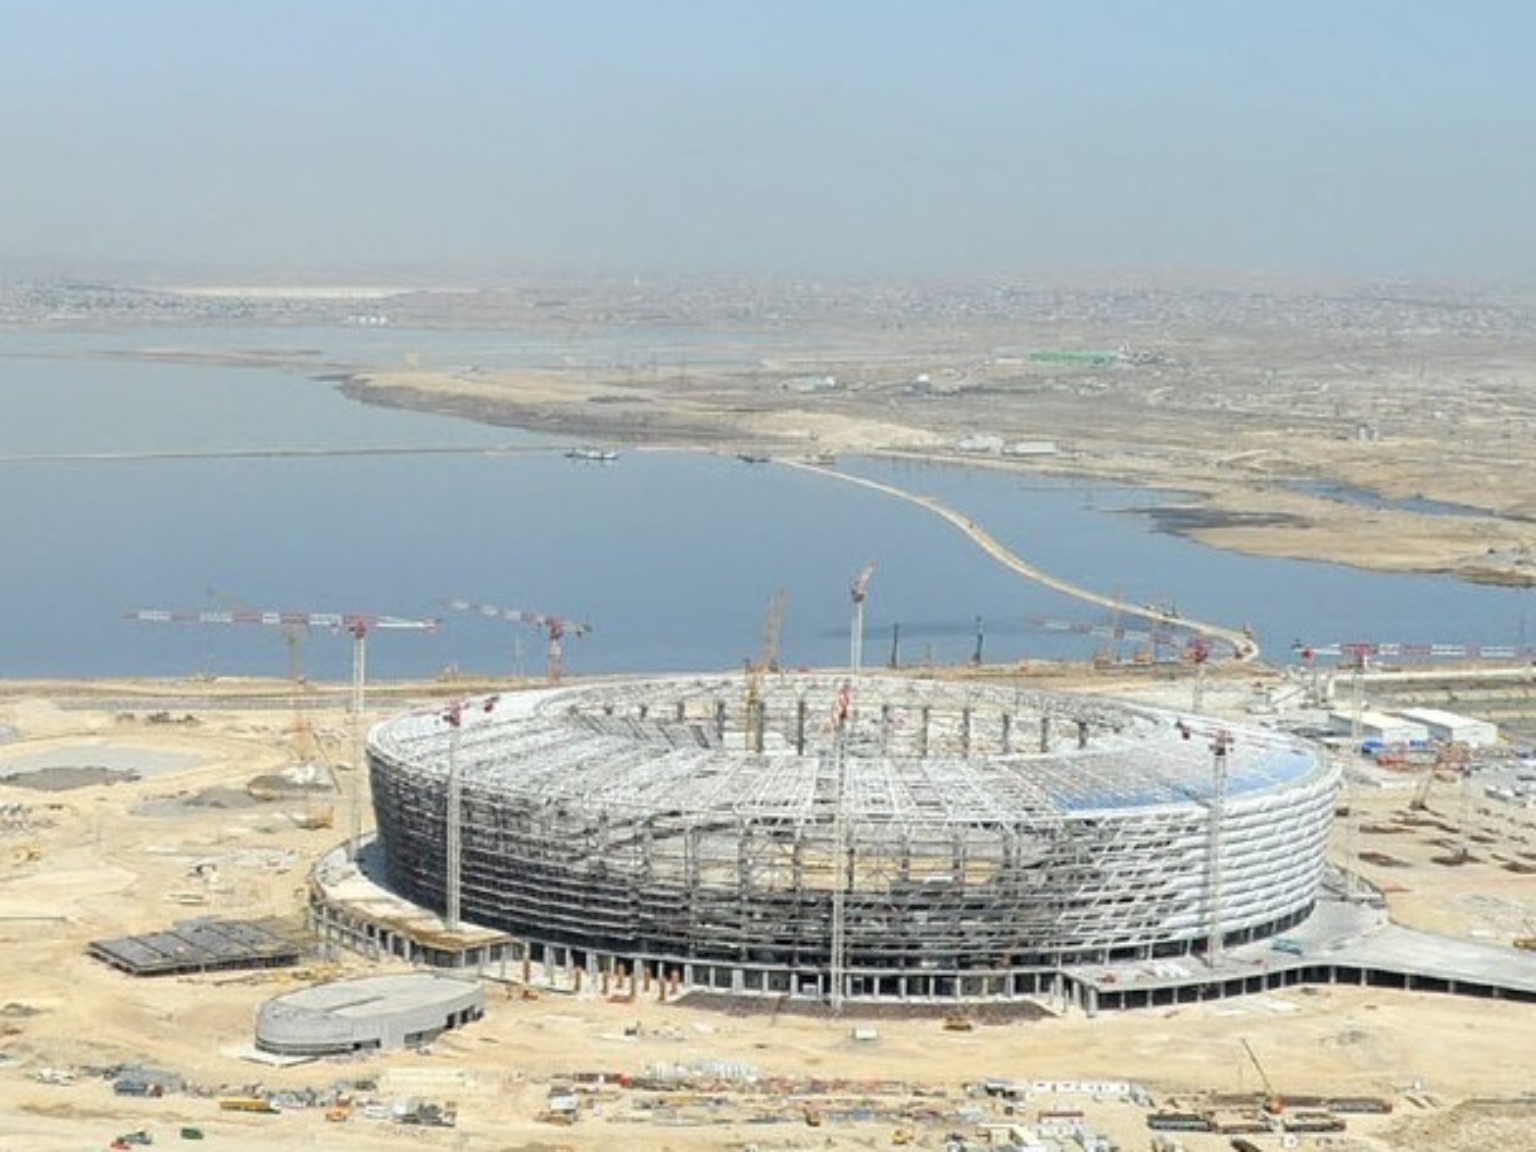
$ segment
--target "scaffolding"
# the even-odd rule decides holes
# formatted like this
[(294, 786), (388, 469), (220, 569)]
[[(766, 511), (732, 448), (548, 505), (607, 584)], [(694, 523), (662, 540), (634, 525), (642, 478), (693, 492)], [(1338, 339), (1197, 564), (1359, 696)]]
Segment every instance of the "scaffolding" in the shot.
[[(1072, 963), (1193, 953), (1282, 931), (1310, 910), (1321, 879), (1339, 772), (1308, 745), (1260, 729), (1234, 730), (1218, 791), (1206, 745), (1183, 738), (1182, 717), (1099, 699), (887, 675), (854, 677), (855, 712), (835, 718), (847, 676), (778, 675), (764, 679), (752, 713), (742, 676), (655, 679), (503, 694), (494, 713), (471, 712), (456, 729), (438, 711), (407, 715), (375, 728), (368, 745), (380, 839), (390, 885), (427, 908), (461, 904), (464, 918), (601, 969), (674, 973), (714, 989), (823, 997), (1010, 996), (1039, 989), (1040, 976)], [(447, 859), (449, 788), (458, 807), (457, 865)], [(1221, 875), (1219, 933), (1212, 939), (1211, 875)]]

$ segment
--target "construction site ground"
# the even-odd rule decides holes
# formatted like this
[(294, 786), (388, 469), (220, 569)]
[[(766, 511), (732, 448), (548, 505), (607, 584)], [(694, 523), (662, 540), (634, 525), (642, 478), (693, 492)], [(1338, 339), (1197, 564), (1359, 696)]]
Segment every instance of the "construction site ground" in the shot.
[[(1126, 1149), (1150, 1147), (1146, 1107), (1114, 1099), (1106, 1084), (1138, 1083), (1158, 1102), (1196, 1104), (1208, 1095), (1372, 1096), (1393, 1102), (1388, 1116), (1349, 1116), (1347, 1132), (1297, 1138), (1300, 1146), (1392, 1150), (1536, 1147), (1531, 1041), (1536, 1005), (1362, 988), (1299, 988), (1246, 999), (1089, 1017), (1048, 1003), (1043, 1017), (975, 1015), (963, 1031), (935, 1017), (748, 1011), (662, 999), (656, 988), (626, 999), (522, 985), (519, 971), (492, 985), (487, 1018), (423, 1050), (280, 1067), (250, 1059), (256, 1010), (265, 998), (328, 976), (379, 971), (377, 963), (340, 955), (298, 969), (135, 979), (86, 956), (89, 941), (162, 929), (183, 918), (298, 916), (310, 862), (345, 836), (354, 776), (346, 764), (331, 766), (338, 790), (272, 790), (294, 763), (292, 719), (278, 685), (193, 682), (182, 684), (13, 684), (0, 688), (0, 860), (0, 1152), (49, 1152), (96, 1147), (143, 1128), (159, 1143), (178, 1142), (185, 1127), (218, 1148), (370, 1148), (406, 1135), (421, 1145), (457, 1149), (785, 1149), (943, 1147), (951, 1132), (976, 1140), (986, 1121), (1005, 1122), (1005, 1101), (979, 1090), (985, 1080), (1069, 1084), (1064, 1093), (1033, 1091), (1012, 1105), (1025, 1123), (1042, 1111), (1082, 1111), (1088, 1123)], [(1407, 813), (1419, 776), (1378, 769), (1347, 796), (1353, 820), (1339, 822), (1337, 853), (1362, 855), (1361, 873), (1384, 892), (1395, 917), (1417, 927), (1501, 943), (1525, 932), (1536, 909), (1536, 881), (1497, 862), (1534, 850), (1532, 811), (1463, 803), (1454, 784), (1436, 782), (1423, 810)], [(153, 1099), (115, 1095), (107, 1071), (137, 1065), (177, 1075), (187, 1086)], [(1097, 672), (1077, 686), (1179, 702), (1190, 684)], [(454, 1105), (459, 1123), (452, 1129), (391, 1124), (389, 1110), (410, 1097)], [(1210, 708), (1242, 712), (1264, 672), (1245, 668), (1239, 678), (1205, 685)], [(219, 1097), (282, 1090), (289, 1105), (276, 1115), (221, 1110)], [(1465, 812), (1476, 822), (1466, 862), (1445, 865), (1447, 830)], [(574, 1124), (549, 1121), (551, 1094), (588, 1080)], [(1228, 1136), (1179, 1134), (1188, 1152), (1228, 1147)], [(325, 1118), (341, 1082), (357, 1104), (339, 1121)], [(313, 711), (317, 725), (346, 730), (342, 706)], [(398, 701), (426, 699), (434, 685), (391, 686)], [(673, 1081), (668, 1089), (617, 1085), (649, 1074)], [(253, 693), (272, 702), (265, 708), (223, 706)], [(1262, 1148), (1280, 1148), (1280, 1135), (1250, 1136)]]

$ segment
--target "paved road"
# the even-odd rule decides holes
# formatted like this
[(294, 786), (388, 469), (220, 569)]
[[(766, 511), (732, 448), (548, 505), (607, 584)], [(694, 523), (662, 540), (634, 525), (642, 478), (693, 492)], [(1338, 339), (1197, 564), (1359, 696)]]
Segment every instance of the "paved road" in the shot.
[(1028, 579), (1086, 602), (1153, 625), (1174, 626), (1228, 646), (1234, 659), (1241, 662), (1253, 662), (1259, 658), (1260, 650), (1253, 638), (1246, 631), (1183, 616), (1173, 616), (1093, 591), (1048, 573), (1014, 553), (974, 521), (935, 499), (878, 481), (852, 475), (816, 464), (784, 460), (782, 464), (874, 490), (912, 503), (949, 522), (1000, 563)]

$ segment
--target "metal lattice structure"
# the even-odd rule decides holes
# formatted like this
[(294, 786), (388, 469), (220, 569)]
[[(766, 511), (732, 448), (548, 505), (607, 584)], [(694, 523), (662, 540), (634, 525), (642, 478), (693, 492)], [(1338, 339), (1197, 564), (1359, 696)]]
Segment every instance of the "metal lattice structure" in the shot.
[(1176, 715), (1103, 700), (956, 681), (775, 674), (758, 686), (754, 712), (745, 676), (635, 680), (503, 695), (493, 708), (467, 708), (457, 729), (438, 710), (407, 715), (375, 727), (368, 744), (380, 840), (391, 887), (426, 907), (445, 907), (450, 758), (458, 781), (464, 919), (509, 932), (549, 955), (600, 970), (674, 974), (687, 984), (738, 992), (844, 997), (1006, 997), (1039, 991), (1043, 976), (1073, 963), (1186, 954), (1281, 932), (1308, 915), (1319, 887), (1338, 774), (1312, 747), (1258, 728), (1223, 728), (1221, 789), (1216, 790), (1212, 736)]

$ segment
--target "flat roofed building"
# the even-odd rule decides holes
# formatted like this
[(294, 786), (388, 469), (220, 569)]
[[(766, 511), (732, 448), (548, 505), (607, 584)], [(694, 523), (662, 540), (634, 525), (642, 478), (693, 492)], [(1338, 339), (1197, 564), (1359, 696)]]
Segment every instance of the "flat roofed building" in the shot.
[(486, 993), (478, 982), (432, 973), (408, 973), (330, 982), (279, 996), (260, 1006), (256, 1028), (256, 1047), (262, 1051), (289, 1056), (322, 1056), (383, 1049), (422, 1046), (447, 1031), (483, 1017)]
[(1426, 743), (1429, 738), (1429, 731), (1424, 725), (1401, 716), (1373, 710), (1364, 710), (1357, 714), (1353, 712), (1335, 712), (1330, 714), (1329, 723), (1332, 730), (1345, 735), (1357, 734), (1361, 739), (1395, 745), (1409, 745)]
[(1499, 738), (1498, 726), (1490, 722), (1443, 710), (1430, 708), (1412, 708), (1397, 710), (1398, 715), (1425, 728), (1430, 739), (1447, 743), (1455, 743), (1470, 747), (1486, 747), (1497, 743)]
[(177, 923), (172, 928), (159, 932), (91, 942), (87, 949), (93, 957), (135, 976), (171, 975), (238, 969), (291, 966), (298, 963), (306, 948), (296, 927), (275, 919), (251, 920), (225, 920), (213, 918), (198, 918)]

